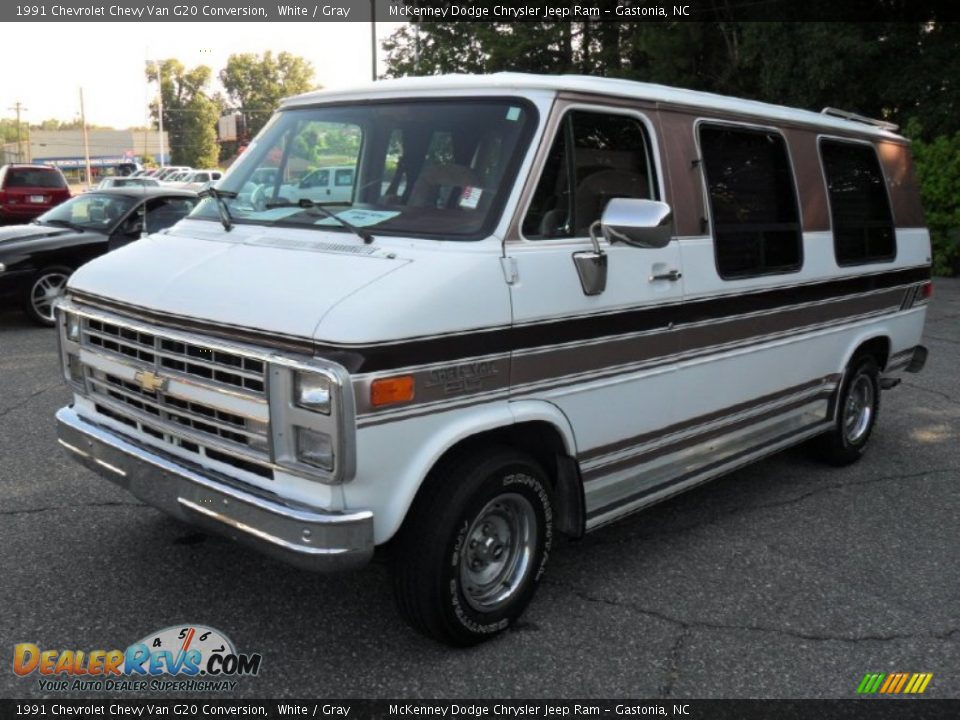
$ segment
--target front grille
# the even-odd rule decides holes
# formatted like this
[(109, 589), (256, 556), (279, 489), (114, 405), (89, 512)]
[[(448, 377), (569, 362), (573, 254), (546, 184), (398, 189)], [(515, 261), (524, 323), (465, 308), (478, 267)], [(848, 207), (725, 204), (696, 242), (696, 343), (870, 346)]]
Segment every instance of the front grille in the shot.
[(263, 396), (265, 388), (265, 365), (262, 360), (193, 343), (188, 343), (102, 320), (90, 318), (83, 325), (83, 343), (124, 357), (138, 360), (169, 371), (210, 381), (223, 385), (241, 389)]
[(189, 401), (162, 393), (145, 391), (137, 384), (125, 381), (113, 375), (90, 369), (88, 373), (88, 386), (94, 395), (102, 395), (166, 422), (174, 423), (185, 428), (257, 450), (265, 450), (267, 446), (267, 429), (265, 424), (255, 422), (238, 415), (221, 410), (193, 401)]
[(272, 471), (268, 466), (223, 452), (164, 432), (145, 421), (132, 417), (101, 404), (96, 404), (95, 408), (98, 413), (108, 418), (186, 451), (267, 479), (273, 479)]
[[(95, 355), (83, 364), (83, 379), (86, 390), (98, 414), (137, 431), (147, 438), (195, 456), (200, 463), (204, 459), (268, 479), (274, 479), (269, 456), (270, 435), (267, 421), (265, 384), (266, 362), (251, 353), (204, 346), (201, 340), (167, 336), (162, 330), (126, 323), (119, 317), (110, 319), (85, 316), (81, 326), (81, 346)], [(168, 382), (155, 389), (139, 381), (140, 372), (151, 373), (168, 381), (182, 380), (171, 389)]]

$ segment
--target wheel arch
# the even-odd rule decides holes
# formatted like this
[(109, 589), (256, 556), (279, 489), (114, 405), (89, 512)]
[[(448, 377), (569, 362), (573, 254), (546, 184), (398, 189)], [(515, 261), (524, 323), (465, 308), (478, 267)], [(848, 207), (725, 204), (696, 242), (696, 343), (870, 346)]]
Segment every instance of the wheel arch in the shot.
[(482, 452), (482, 448), (494, 445), (508, 446), (530, 455), (543, 467), (554, 490), (555, 526), (557, 530), (572, 537), (581, 537), (585, 527), (584, 497), (582, 482), (576, 457), (576, 445), (572, 427), (564, 414), (555, 405), (538, 401), (519, 401), (506, 404), (506, 413), (498, 414), (498, 422), (491, 423), (489, 416), (483, 426), (475, 426), (468, 432), (461, 426), (459, 432), (451, 432), (431, 454), (432, 459), (422, 471), (415, 490), (402, 510), (400, 526), (428, 486), (435, 469), (451, 461), (453, 457), (463, 453)]
[(881, 329), (874, 329), (859, 336), (850, 344), (850, 349), (844, 359), (841, 371), (844, 372), (854, 357), (870, 354), (876, 359), (881, 371), (885, 369), (891, 353), (892, 343), (889, 333)]

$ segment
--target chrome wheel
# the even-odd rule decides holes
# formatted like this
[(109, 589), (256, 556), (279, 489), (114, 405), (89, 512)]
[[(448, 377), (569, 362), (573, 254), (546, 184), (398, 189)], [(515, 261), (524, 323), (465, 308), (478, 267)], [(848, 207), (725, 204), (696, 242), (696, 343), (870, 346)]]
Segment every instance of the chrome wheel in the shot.
[(520, 494), (508, 493), (497, 496), (484, 507), (471, 524), (465, 537), (465, 546), (460, 554), (460, 579), (466, 601), (473, 609), (484, 612), (495, 611), (507, 604), (518, 591), (530, 568), (538, 538), (536, 513), (530, 501)]
[(851, 444), (856, 444), (866, 435), (870, 428), (873, 417), (875, 392), (873, 384), (867, 375), (861, 373), (854, 378), (848, 391), (843, 416), (843, 430), (846, 441)]
[(52, 271), (40, 275), (35, 281), (30, 291), (30, 300), (31, 306), (38, 318), (50, 324), (54, 322), (54, 302), (63, 295), (70, 275), (60, 271)]

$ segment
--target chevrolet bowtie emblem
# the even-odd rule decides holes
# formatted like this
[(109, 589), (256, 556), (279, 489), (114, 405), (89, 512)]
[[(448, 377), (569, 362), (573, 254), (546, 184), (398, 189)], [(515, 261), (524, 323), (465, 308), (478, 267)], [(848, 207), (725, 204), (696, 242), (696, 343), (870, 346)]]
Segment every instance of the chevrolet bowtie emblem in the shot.
[(135, 375), (134, 380), (144, 392), (159, 392), (165, 390), (169, 379), (161, 377), (150, 371), (138, 371)]

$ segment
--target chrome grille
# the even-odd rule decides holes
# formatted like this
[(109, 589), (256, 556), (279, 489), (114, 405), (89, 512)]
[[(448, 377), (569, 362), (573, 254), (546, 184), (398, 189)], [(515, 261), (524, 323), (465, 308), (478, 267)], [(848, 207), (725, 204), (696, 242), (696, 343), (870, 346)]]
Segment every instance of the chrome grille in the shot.
[(170, 423), (258, 451), (267, 451), (267, 425), (193, 401), (189, 401), (159, 392), (146, 391), (138, 385), (98, 370), (88, 369), (87, 380), (92, 395), (109, 398), (165, 422)]
[[(99, 415), (135, 430), (150, 443), (168, 448), (174, 454), (194, 457), (197, 462), (227, 473), (230, 467), (270, 481), (274, 478), (270, 454), (270, 435), (265, 387), (267, 362), (252, 351), (248, 353), (212, 341), (209, 348), (201, 337), (169, 333), (115, 316), (106, 317), (83, 314), (81, 321), (80, 346), (90, 354), (80, 356), (84, 390)], [(143, 375), (161, 379), (159, 386), (139, 381)]]
[(211, 447), (165, 432), (146, 420), (119, 411), (96, 402), (95, 409), (99, 414), (187, 452), (268, 479), (273, 479), (273, 472), (269, 466), (231, 454), (223, 452)]
[(265, 395), (265, 365), (262, 360), (223, 350), (210, 348), (197, 344), (184, 342), (98, 319), (89, 318), (84, 321), (82, 343), (87, 346), (108, 351), (117, 355), (154, 365), (158, 368), (188, 376), (199, 378), (229, 387), (242, 389), (250, 393), (261, 396)]

